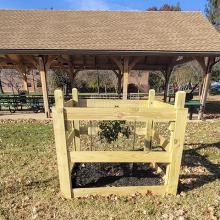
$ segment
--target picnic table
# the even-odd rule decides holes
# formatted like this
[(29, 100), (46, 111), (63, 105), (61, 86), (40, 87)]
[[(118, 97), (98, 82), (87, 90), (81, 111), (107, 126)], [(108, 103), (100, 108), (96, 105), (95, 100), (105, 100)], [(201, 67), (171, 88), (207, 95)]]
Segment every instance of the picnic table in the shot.
[[(195, 100), (189, 99), (192, 97), (186, 97), (185, 107), (189, 109), (189, 119), (192, 120), (193, 114), (194, 113), (198, 113), (199, 110), (201, 105), (200, 100)], [(169, 94), (168, 98), (169, 98), (168, 100), (170, 104), (174, 104), (175, 98), (174, 94)]]
[(190, 100), (185, 102), (185, 107), (189, 109), (189, 119), (192, 120), (193, 113), (198, 113), (199, 110), (201, 105), (200, 100)]
[[(43, 95), (18, 95), (7, 95), (3, 94), (1, 95), (0, 96), (0, 110), (6, 110), (8, 109), (11, 113), (15, 113), (17, 111), (26, 110), (30, 110), (34, 112), (35, 113), (39, 112), (39, 111), (44, 109)], [(49, 101), (49, 106), (52, 107), (54, 103), (54, 98), (55, 97), (52, 96), (48, 97)]]

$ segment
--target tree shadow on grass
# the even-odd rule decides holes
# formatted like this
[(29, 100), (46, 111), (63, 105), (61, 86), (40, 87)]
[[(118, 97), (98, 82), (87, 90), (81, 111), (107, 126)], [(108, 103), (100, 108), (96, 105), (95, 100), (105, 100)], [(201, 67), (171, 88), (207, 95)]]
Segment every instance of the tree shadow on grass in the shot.
[[(198, 188), (210, 182), (212, 182), (218, 179), (220, 179), (220, 164), (215, 164), (210, 161), (207, 156), (202, 155), (197, 151), (204, 149), (215, 148), (219, 150), (220, 150), (220, 142), (216, 142), (218, 143), (208, 144), (197, 144), (198, 147), (193, 149), (188, 149), (184, 151), (183, 155), (182, 166), (186, 166), (189, 170), (189, 173), (180, 175), (180, 178), (182, 182), (179, 186), (179, 191), (189, 191), (193, 189)], [(190, 172), (190, 171), (199, 166), (205, 169), (204, 172)]]
[(206, 104), (205, 115), (205, 119), (219, 118), (220, 116), (220, 101), (210, 101)]

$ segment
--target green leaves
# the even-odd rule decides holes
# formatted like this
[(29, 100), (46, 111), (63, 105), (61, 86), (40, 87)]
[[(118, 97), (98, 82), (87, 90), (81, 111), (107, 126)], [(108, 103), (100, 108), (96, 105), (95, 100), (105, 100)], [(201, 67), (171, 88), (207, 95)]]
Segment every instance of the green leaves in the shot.
[(108, 142), (106, 143), (112, 143), (112, 142), (117, 140), (120, 134), (123, 136), (127, 137), (128, 139), (131, 132), (129, 128), (125, 123), (125, 121), (118, 121), (114, 120), (116, 121), (104, 121), (99, 124), (99, 127), (101, 131), (99, 133), (100, 138), (102, 141), (105, 140)]

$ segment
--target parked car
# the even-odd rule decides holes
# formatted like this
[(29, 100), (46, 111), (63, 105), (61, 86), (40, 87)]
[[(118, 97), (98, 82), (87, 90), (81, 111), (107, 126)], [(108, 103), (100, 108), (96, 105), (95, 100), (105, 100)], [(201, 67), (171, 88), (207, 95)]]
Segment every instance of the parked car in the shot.
[(213, 85), (212, 87), (211, 85), (210, 93), (213, 95), (220, 94), (220, 85)]

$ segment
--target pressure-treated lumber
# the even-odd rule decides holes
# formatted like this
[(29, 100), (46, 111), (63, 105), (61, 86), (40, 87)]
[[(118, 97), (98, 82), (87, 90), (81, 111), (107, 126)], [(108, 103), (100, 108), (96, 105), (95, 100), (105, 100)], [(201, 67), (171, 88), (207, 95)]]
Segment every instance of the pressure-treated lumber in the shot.
[(159, 108), (161, 108), (165, 110), (166, 109), (173, 109), (173, 106), (167, 103), (162, 102), (155, 100), (154, 101), (154, 107)]
[[(78, 151), (80, 150), (80, 121), (78, 120), (74, 120), (73, 123), (74, 130), (75, 134), (74, 141), (75, 146), (75, 150)], [(73, 88), (72, 91), (72, 98), (74, 102), (74, 105), (77, 105), (78, 101), (78, 90), (75, 88)]]
[(206, 70), (206, 74), (205, 75), (203, 87), (202, 92), (201, 99), (200, 103), (201, 101), (201, 106), (199, 112), (198, 118), (200, 121), (203, 117), (204, 112), (207, 99), (210, 83), (211, 78), (212, 74), (212, 67), (211, 69), (212, 63), (215, 61), (211, 58), (209, 58)]
[[(150, 192), (154, 194), (165, 194), (167, 193), (175, 195), (177, 192), (178, 183), (183, 147), (185, 130), (187, 117), (187, 109), (184, 108), (185, 102), (185, 92), (178, 92), (176, 95), (176, 101), (174, 106), (154, 102), (154, 97), (155, 93), (151, 89), (148, 101), (141, 101), (119, 100), (110, 100), (108, 104), (102, 100), (95, 100), (82, 102), (78, 100), (77, 90), (73, 89), (72, 93), (73, 99), (64, 103), (62, 91), (55, 91), (55, 107), (53, 108), (54, 126), (55, 139), (61, 191), (65, 198), (88, 196), (86, 195), (110, 195), (108, 194), (125, 195), (133, 194), (136, 192), (144, 194)], [(123, 187), (108, 187), (86, 188), (72, 189), (70, 174), (72, 166), (77, 163), (149, 163), (160, 173), (164, 175), (165, 180), (165, 184), (161, 186), (145, 186)], [(92, 120), (120, 120), (150, 122), (146, 128), (135, 129), (135, 134), (140, 134), (145, 136), (145, 143), (152, 144), (152, 139), (156, 140), (163, 149), (162, 151), (153, 151), (150, 146), (147, 151), (92, 151), (95, 147), (91, 137), (99, 132), (99, 127), (93, 126)], [(170, 139), (167, 139), (154, 130), (153, 125), (154, 121), (169, 121)], [(91, 146), (90, 151), (81, 151), (80, 146), (80, 134), (88, 133), (91, 138)], [(80, 120), (89, 120), (90, 124), (88, 128), (81, 127), (76, 123)], [(160, 165), (167, 164), (166, 170)], [(73, 151), (67, 150), (72, 148), (73, 144)]]
[(166, 149), (168, 145), (170, 142), (169, 140), (165, 138), (153, 129), (152, 131), (152, 135), (153, 139), (154, 139), (158, 142), (159, 146), (160, 146), (165, 149)]
[(143, 108), (147, 108), (148, 104), (148, 100), (125, 100), (107, 99), (80, 99), (76, 107), (87, 107), (92, 108), (96, 107), (105, 108), (113, 108), (130, 107)]
[(92, 162), (108, 162), (117, 163), (121, 162), (130, 163), (140, 162), (147, 163), (154, 162), (163, 163), (167, 163), (171, 162), (171, 154), (166, 152), (152, 152), (132, 151), (92, 151), (94, 152), (86, 151), (73, 152), (75, 151), (71, 152), (70, 153), (71, 161), (78, 163), (85, 162), (83, 163)]
[(168, 110), (164, 112), (159, 109), (153, 108), (149, 110), (150, 109), (144, 109), (132, 107), (128, 108), (80, 108), (74, 107), (76, 108), (71, 108), (67, 107), (64, 112), (65, 116), (65, 120), (123, 120), (134, 121), (132, 120), (140, 121), (144, 121), (154, 119), (155, 122), (155, 120), (166, 121), (175, 120), (176, 113), (174, 109), (168, 109)]
[(43, 98), (44, 104), (44, 109), (46, 117), (47, 118), (51, 117), (50, 116), (50, 112), (48, 96), (47, 82), (46, 77), (46, 70), (44, 62), (42, 57), (39, 57), (39, 69), (41, 81), (42, 87)]
[(59, 175), (60, 187), (62, 195), (66, 198), (71, 198), (72, 196), (72, 187), (70, 171), (70, 157), (69, 153), (67, 149), (67, 143), (65, 131), (65, 124), (63, 111), (64, 105), (64, 101), (63, 94), (61, 90), (56, 90), (54, 94), (55, 94), (55, 106), (53, 109), (53, 121), (54, 129), (55, 141), (57, 156), (58, 169)]
[(162, 185), (158, 185), (160, 186), (137, 186), (117, 187), (106, 187), (86, 188), (79, 188), (73, 189), (74, 198), (75, 197), (86, 197), (90, 195), (97, 195), (106, 196), (110, 195), (127, 196), (131, 196), (136, 194), (134, 193), (138, 193), (144, 195), (151, 193), (157, 195), (164, 195), (166, 192), (166, 186)]
[(186, 92), (177, 92), (175, 101), (176, 117), (175, 126), (173, 131), (170, 131), (174, 133), (171, 136), (170, 145), (167, 151), (171, 153), (171, 155), (172, 159), (170, 164), (168, 165), (166, 175), (167, 192), (171, 194), (176, 195), (177, 191), (181, 161), (184, 141), (185, 131), (187, 119), (187, 111), (188, 110), (184, 109)]
[(128, 85), (129, 69), (129, 58), (127, 57), (124, 58), (123, 67), (123, 99), (125, 100), (127, 99), (128, 91)]
[(68, 100), (68, 101), (64, 103), (64, 107), (73, 107), (74, 106), (74, 102), (71, 98), (71, 100)]
[[(70, 144), (74, 142), (73, 141), (75, 138), (75, 132), (74, 127), (73, 130), (69, 133), (71, 134), (66, 135), (66, 140), (67, 146), (68, 146), (72, 145)], [(75, 143), (74, 145), (74, 150), (75, 148)]]
[[(149, 150), (151, 149), (152, 141), (152, 134), (153, 124), (153, 120), (148, 120), (146, 123), (146, 131), (145, 138), (144, 142), (145, 140), (145, 145), (144, 150)], [(149, 109), (151, 109), (152, 108), (154, 104), (155, 94), (155, 90), (150, 90), (149, 93), (148, 108)]]

